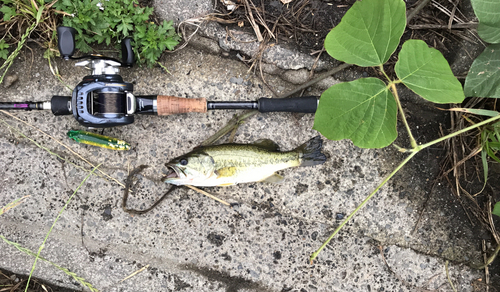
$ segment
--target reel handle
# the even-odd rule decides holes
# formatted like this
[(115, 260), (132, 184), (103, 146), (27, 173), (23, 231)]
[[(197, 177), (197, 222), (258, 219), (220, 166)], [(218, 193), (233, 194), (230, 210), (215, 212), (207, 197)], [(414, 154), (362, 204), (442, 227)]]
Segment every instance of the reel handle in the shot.
[(65, 60), (69, 60), (72, 56), (74, 54), (75, 48), (75, 37), (76, 31), (74, 28), (70, 27), (59, 26), (57, 29), (58, 47), (61, 55)]

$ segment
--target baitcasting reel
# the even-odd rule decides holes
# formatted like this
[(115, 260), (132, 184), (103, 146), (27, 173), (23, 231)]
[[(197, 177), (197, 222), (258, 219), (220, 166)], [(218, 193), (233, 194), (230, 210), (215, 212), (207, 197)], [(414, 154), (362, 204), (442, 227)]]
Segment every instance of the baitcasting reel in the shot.
[[(119, 74), (119, 67), (131, 67), (134, 61), (134, 57), (131, 44), (131, 39), (127, 38), (122, 41), (122, 61), (99, 55), (90, 55), (77, 58), (73, 58), (75, 47), (75, 29), (70, 27), (58, 27), (57, 30), (59, 51), (65, 60), (74, 59), (89, 59), (78, 62), (75, 66), (89, 67), (92, 75), (85, 76), (81, 82), (74, 89), (71, 97), (61, 96), (54, 96), (51, 101), (51, 110), (56, 115), (72, 114), (83, 126), (98, 128), (118, 126), (130, 124), (134, 122), (133, 114), (137, 112), (138, 99), (133, 95), (133, 84), (125, 82)], [(156, 96), (139, 97), (140, 113), (155, 113), (156, 101)]]

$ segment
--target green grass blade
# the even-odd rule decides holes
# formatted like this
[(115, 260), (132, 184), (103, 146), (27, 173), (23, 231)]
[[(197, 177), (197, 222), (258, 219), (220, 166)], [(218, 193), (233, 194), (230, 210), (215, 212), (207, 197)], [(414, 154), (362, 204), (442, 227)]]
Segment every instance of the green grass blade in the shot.
[(492, 150), (496, 151), (499, 151), (500, 149), (500, 142), (491, 142), (490, 140), (489, 145), (489, 146)]
[(62, 209), (59, 211), (58, 215), (54, 221), (54, 222), (47, 233), (41, 245), (38, 250), (36, 257), (29, 275), (26, 286), (25, 292), (27, 292), (30, 280), (35, 269), (37, 261), (40, 255), (41, 251), (42, 251), (49, 236), (56, 223), (61, 216), (64, 211), (69, 204), (72, 199), (77, 192), (83, 185), (86, 181), (95, 171), (100, 165), (100, 164), (94, 168), (85, 178), (76, 189), (70, 197), (66, 202)]
[[(45, 262), (46, 262), (70, 276), (78, 282), (83, 286), (88, 288), (90, 291), (95, 292), (99, 292), (99, 290), (95, 288), (83, 278), (76, 275), (76, 273), (70, 271), (66, 268), (62, 267), (55, 263), (51, 261), (40, 256), (37, 258)], [(23, 247), (18, 243), (10, 241), (7, 239), (2, 235), (0, 235), (0, 238), (6, 243), (14, 247), (19, 251), (31, 256), (37, 257), (36, 253), (24, 247)]]
[(468, 113), (476, 115), (480, 115), (485, 116), (492, 117), (496, 116), (500, 114), (500, 112), (492, 110), (479, 109), (469, 108), (452, 108), (448, 110), (451, 111)]
[(0, 215), (2, 215), (8, 211), (9, 210), (14, 208), (20, 204), (21, 204), (24, 199), (31, 196), (28, 195), (23, 197), (22, 197), (15, 200), (11, 202), (4, 206), (5, 207), (0, 208)]
[(486, 185), (488, 176), (489, 168), (488, 170), (487, 152), (484, 146), (481, 152), (481, 157), (483, 168), (484, 182), (483, 189), (485, 185)]
[(36, 16), (36, 24), (40, 23), (41, 17), (45, 9), (45, 5), (41, 5), (38, 10)]
[(497, 162), (500, 163), (500, 158), (497, 157), (495, 153), (491, 148), (487, 148), (487, 152), (490, 158), (491, 158)]

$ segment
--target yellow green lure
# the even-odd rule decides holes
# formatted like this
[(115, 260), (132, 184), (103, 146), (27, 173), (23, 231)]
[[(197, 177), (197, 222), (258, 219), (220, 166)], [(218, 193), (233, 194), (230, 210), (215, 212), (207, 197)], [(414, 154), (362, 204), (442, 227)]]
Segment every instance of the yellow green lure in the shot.
[(130, 150), (130, 144), (123, 140), (118, 139), (106, 136), (84, 131), (80, 130), (71, 130), (67, 132), (67, 136), (72, 139), (79, 143), (91, 145), (114, 150)]

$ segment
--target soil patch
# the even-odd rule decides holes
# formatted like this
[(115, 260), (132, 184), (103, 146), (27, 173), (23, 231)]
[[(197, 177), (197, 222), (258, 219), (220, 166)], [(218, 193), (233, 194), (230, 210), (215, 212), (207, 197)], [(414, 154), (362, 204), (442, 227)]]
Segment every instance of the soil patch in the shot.
[[(0, 291), (20, 292), (25, 290), (27, 280), (29, 276), (15, 274), (6, 270), (0, 269), (0, 285), (3, 289)], [(32, 277), (29, 285), (28, 292), (73, 292), (77, 290), (74, 290), (57, 286), (46, 282), (36, 278)]]
[[(270, 31), (272, 32), (278, 42), (295, 45), (301, 51), (309, 53), (312, 51), (322, 50), (324, 39), (330, 30), (339, 23), (342, 17), (356, 0), (325, 1), (317, 0), (305, 0), (293, 1), (287, 4), (283, 4), (283, 2), (278, 0), (268, 1), (254, 0), (248, 2), (256, 23), (265, 37), (271, 39)], [(251, 29), (251, 24), (247, 16), (249, 10), (245, 6), (243, 1), (233, 10), (229, 10), (227, 6), (222, 3), (224, 1), (218, 1), (215, 9), (225, 14), (222, 19), (233, 21), (232, 27), (241, 26)]]

